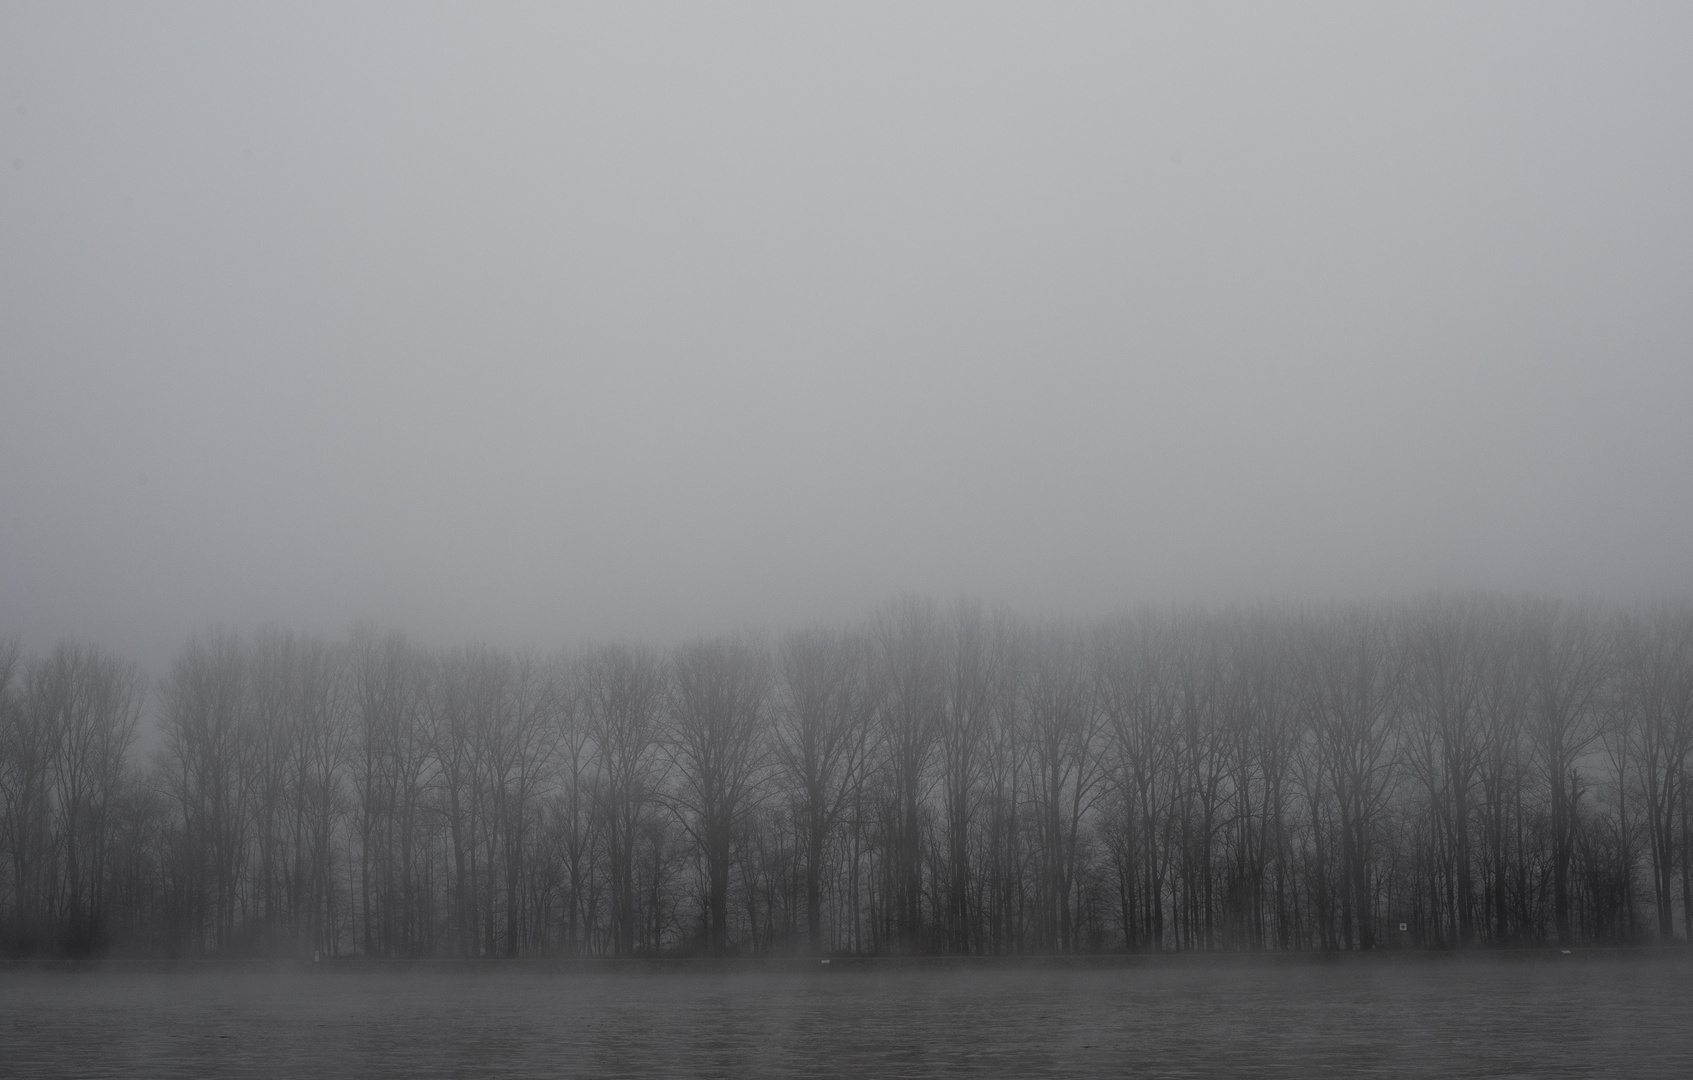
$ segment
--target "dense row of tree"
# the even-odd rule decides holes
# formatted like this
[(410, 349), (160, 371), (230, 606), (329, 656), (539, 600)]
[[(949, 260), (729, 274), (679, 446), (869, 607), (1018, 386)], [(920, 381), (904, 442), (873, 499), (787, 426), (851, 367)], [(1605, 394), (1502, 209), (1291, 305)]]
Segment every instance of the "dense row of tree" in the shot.
[[(1441, 598), (1410, 606), (1138, 614), (1098, 625), (1028, 625), (1003, 612), (901, 599), (861, 627), (802, 630), (771, 644), (747, 637), (704, 640), (667, 653), (616, 644), (547, 660), (479, 648), (437, 652), (368, 630), (337, 644), (287, 633), (211, 634), (191, 642), (155, 688), (127, 664), (77, 645), (31, 660), (0, 650), (0, 941), (9, 953), (448, 956), (773, 952), (972, 953), (1169, 949), (1294, 949), (1684, 939), (1693, 920), (1688, 779), (1693, 757), (1693, 610), (1608, 611), (1544, 602)], [(158, 729), (137, 754), (145, 712)]]

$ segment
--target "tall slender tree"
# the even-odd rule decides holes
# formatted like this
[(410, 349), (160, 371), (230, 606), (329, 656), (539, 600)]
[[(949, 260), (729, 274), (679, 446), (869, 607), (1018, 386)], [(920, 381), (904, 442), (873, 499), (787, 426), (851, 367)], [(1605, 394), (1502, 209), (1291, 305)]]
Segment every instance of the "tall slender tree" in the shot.
[(824, 869), (826, 854), (861, 788), (870, 748), (870, 725), (878, 704), (870, 666), (869, 642), (862, 637), (819, 628), (794, 632), (783, 640), (779, 652), (779, 686), (775, 711), (773, 749), (798, 824), (802, 849), (807, 945), (814, 954), (823, 950)]
[(678, 651), (673, 662), (672, 699), (664, 736), (677, 782), (670, 796), (680, 821), (703, 853), (707, 877), (706, 944), (711, 955), (723, 955), (728, 949), (728, 899), (732, 846), (738, 829), (753, 810), (769, 754), (764, 738), (770, 691), (769, 671), (762, 653), (745, 640), (719, 639), (702, 641)]

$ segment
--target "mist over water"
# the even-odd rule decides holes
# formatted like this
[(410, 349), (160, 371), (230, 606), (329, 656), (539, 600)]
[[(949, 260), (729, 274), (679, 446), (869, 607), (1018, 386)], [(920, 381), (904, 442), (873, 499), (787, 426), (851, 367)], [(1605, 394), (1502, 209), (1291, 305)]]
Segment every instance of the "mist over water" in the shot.
[(606, 1077), (1099, 1076), (1681, 1077), (1693, 1068), (1693, 1016), (1686, 959), (1575, 955), (1565, 958), (1439, 958), (1411, 961), (1166, 963), (1053, 968), (1013, 965), (714, 968), (661, 964), (555, 972), (505, 968), (300, 971), (0, 972), (0, 1037), (13, 1067), (30, 1076), (601, 1076)]

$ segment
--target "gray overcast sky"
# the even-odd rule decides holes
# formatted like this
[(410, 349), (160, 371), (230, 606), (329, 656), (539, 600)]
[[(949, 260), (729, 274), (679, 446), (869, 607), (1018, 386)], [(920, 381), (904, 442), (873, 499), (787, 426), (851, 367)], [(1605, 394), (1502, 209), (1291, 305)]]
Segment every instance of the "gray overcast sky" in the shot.
[(0, 11), (0, 631), (37, 650), (70, 635), (158, 664), (197, 628), (272, 622), (334, 634), (366, 618), (435, 639), (542, 645), (857, 616), (901, 589), (1002, 599), (1031, 612), (1099, 613), (1143, 600), (1372, 597), (1473, 588), (1626, 598), (1688, 592), (1693, 580), (1693, 4), (1514, 5), (737, 5), (500, 7), (6, 4)]

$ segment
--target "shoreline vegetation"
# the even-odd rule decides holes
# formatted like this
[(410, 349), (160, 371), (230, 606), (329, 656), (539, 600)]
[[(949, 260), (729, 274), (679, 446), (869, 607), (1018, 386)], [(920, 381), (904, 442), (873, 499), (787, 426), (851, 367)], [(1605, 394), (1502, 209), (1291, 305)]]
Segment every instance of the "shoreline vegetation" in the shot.
[(0, 959), (0, 973), (42, 971), (111, 973), (273, 972), (346, 973), (369, 972), (520, 972), (570, 975), (614, 972), (765, 973), (782, 974), (818, 972), (983, 969), (1025, 970), (1217, 969), (1344, 964), (1463, 964), (1569, 962), (1676, 963), (1693, 965), (1693, 951), (1678, 943), (1671, 945), (1519, 945), (1460, 949), (1286, 950), (1108, 953), (872, 955), (807, 956), (803, 955), (707, 956), (673, 954), (623, 958), (608, 956), (382, 958), (351, 955), (312, 959), (278, 958), (54, 958)]
[[(755, 967), (954, 962), (1137, 964), (1357, 953), (1508, 956), (1655, 955), (1686, 944), (1693, 918), (1693, 606), (1617, 607), (1473, 596), (1393, 604), (1146, 610), (1101, 622), (1031, 622), (1005, 610), (904, 596), (859, 624), (704, 638), (668, 651), (616, 643), (548, 657), (483, 648), (433, 649), (366, 627), (337, 642), (278, 630), (247, 636), (215, 630), (187, 642), (166, 678), (149, 684), (131, 663), (69, 643), (37, 658), (0, 647), (0, 957), (6, 967), (274, 963), (331, 969), (390, 963), (601, 968), (602, 959)], [(148, 755), (135, 750), (143, 722), (157, 725)]]

